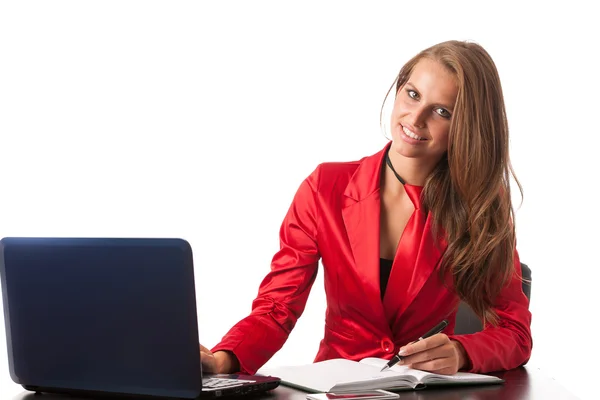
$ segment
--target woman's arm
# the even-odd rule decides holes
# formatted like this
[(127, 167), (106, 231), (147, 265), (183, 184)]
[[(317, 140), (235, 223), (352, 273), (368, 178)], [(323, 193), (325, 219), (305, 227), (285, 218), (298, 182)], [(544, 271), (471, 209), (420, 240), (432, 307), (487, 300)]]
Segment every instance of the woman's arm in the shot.
[(529, 302), (522, 289), (522, 276), (520, 260), (517, 252), (515, 251), (514, 263), (515, 271), (512, 278), (503, 289), (498, 297), (494, 308), (499, 318), (498, 327), (489, 325), (480, 332), (464, 335), (449, 335), (450, 339), (460, 342), (465, 350), (467, 358), (464, 370), (483, 373), (500, 370), (508, 370), (525, 364), (530, 358), (532, 347), (532, 338), (530, 329), (531, 319), (531, 314), (529, 310)]
[[(260, 285), (257, 297), (253, 300), (251, 313), (232, 327), (219, 343), (210, 351), (214, 353), (222, 351), (229, 352), (215, 354), (221, 365), (228, 365), (230, 369), (238, 365), (241, 372), (253, 374), (263, 365), (282, 347), (304, 310), (309, 293), (316, 277), (320, 255), (317, 244), (318, 207), (316, 203), (319, 167), (300, 185), (280, 228), (280, 249), (272, 259), (271, 269)], [(236, 372), (223, 370), (217, 372)]]

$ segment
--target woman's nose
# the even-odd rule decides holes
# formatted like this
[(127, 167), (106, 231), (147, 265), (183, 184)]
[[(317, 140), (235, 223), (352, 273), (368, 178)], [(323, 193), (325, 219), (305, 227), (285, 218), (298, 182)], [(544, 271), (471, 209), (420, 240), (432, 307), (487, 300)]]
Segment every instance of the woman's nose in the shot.
[(422, 128), (425, 126), (426, 116), (426, 110), (422, 108), (418, 108), (413, 110), (412, 110), (411, 114), (410, 119), (411, 124), (417, 128)]

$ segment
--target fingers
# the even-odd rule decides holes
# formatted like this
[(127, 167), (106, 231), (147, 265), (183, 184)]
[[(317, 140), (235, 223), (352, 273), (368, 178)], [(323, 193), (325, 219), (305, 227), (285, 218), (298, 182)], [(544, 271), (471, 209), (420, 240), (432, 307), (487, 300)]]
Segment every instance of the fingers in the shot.
[(404, 357), (403, 364), (413, 364), (431, 360), (437, 358), (443, 358), (452, 356), (453, 349), (449, 339), (445, 334), (438, 334), (429, 338), (409, 344), (401, 348), (399, 354)]
[(455, 349), (449, 338), (444, 334), (438, 334), (428, 338), (417, 342), (411, 343), (403, 347), (400, 354), (404, 353), (404, 359), (398, 364), (408, 366), (412, 368), (444, 374), (453, 374), (457, 372), (458, 368), (458, 361)]
[(411, 343), (405, 346), (400, 349), (400, 355), (409, 355), (421, 352), (437, 347), (442, 346), (447, 343), (449, 343), (449, 338), (444, 334), (437, 334), (425, 339)]
[(424, 366), (411, 366), (411, 368), (429, 372), (442, 375), (452, 375), (458, 372), (455, 368), (451, 367), (445, 367), (440, 369), (430, 368), (429, 369), (427, 365), (422, 365)]
[(200, 349), (201, 353), (212, 354), (212, 353), (209, 349), (204, 346), (200, 344)]
[(451, 357), (444, 357), (442, 358), (437, 358), (421, 362), (410, 364), (410, 368), (416, 369), (433, 372), (447, 370), (451, 371), (455, 369), (454, 367), (455, 363)]
[(200, 344), (200, 352), (202, 368), (204, 372), (209, 373), (216, 373), (216, 360), (212, 352), (208, 349)]
[[(454, 358), (454, 350), (451, 344), (449, 342), (448, 344), (419, 352), (408, 356), (405, 356), (401, 362), (401, 365), (406, 365), (410, 364), (413, 365), (430, 362), (434, 360), (441, 359)], [(427, 368), (438, 369), (442, 367), (442, 366), (435, 365), (437, 366)]]

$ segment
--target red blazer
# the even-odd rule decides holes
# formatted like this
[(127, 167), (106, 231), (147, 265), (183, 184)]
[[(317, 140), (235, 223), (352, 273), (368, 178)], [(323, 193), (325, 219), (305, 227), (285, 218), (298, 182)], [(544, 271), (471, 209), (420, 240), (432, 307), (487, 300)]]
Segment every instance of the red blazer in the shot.
[(432, 220), (428, 215), (423, 238), (414, 252), (415, 265), (400, 265), (395, 259), (383, 302), (380, 295), (379, 264), (380, 201), (379, 180), (387, 144), (384, 150), (355, 162), (321, 164), (301, 184), (280, 228), (280, 249), (273, 258), (270, 271), (262, 282), (250, 314), (235, 325), (212, 350), (230, 350), (238, 357), (243, 372), (254, 373), (282, 347), (303, 311), (321, 259), (323, 267), (327, 306), (324, 333), (315, 361), (341, 357), (356, 360), (366, 357), (390, 358), (404, 345), (414, 340), (446, 317), (451, 322), (444, 332), (464, 346), (469, 359), (470, 372), (486, 372), (513, 368), (528, 362), (532, 346), (528, 301), (522, 290), (520, 262), (515, 256), (515, 276), (502, 291), (494, 308), (501, 320), (499, 327), (489, 327), (478, 333), (452, 336), (459, 298), (444, 287), (436, 272), (446, 244), (429, 239)]

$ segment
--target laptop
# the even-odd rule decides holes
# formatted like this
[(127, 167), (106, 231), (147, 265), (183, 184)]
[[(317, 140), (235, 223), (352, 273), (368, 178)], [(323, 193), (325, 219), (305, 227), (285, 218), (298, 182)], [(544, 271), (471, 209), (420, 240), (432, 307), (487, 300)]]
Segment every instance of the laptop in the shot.
[(145, 398), (169, 398), (192, 399), (221, 397), (263, 392), (276, 388), (280, 382), (280, 378), (254, 375), (211, 375), (202, 373), (200, 358), (192, 248), (186, 240), (173, 238), (12, 238), (0, 239), (0, 273), (10, 375), (13, 381), (30, 391), (79, 395), (112, 395)]

